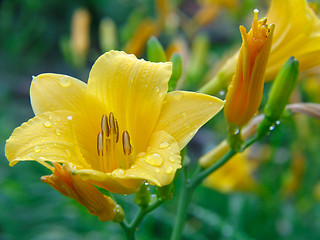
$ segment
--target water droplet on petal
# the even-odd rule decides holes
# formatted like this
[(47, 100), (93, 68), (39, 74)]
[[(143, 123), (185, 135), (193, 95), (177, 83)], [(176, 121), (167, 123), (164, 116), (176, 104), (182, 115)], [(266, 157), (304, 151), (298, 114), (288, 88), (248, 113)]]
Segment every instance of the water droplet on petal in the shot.
[(123, 169), (115, 169), (112, 173), (113, 176), (124, 176), (125, 174), (125, 170)]
[(173, 168), (172, 167), (168, 167), (166, 170), (167, 175), (168, 174), (171, 174), (173, 170)]
[(178, 91), (174, 92), (172, 92), (172, 95), (175, 100), (179, 100), (183, 97), (183, 93)]
[(159, 96), (160, 98), (163, 97), (164, 94), (162, 93), (163, 92), (159, 93)]
[(50, 121), (45, 121), (43, 124), (45, 127), (50, 128), (52, 125)]
[(34, 148), (34, 152), (37, 153), (38, 153), (42, 150), (41, 149), (39, 146), (35, 146)]
[(186, 128), (190, 128), (190, 124), (189, 123), (185, 123), (184, 126)]
[(181, 114), (182, 118), (186, 119), (187, 115), (186, 112), (182, 112)]
[(163, 158), (158, 154), (154, 153), (150, 155), (148, 155), (146, 156), (144, 160), (144, 161), (150, 165), (157, 167), (158, 167), (162, 166), (163, 162)]
[(211, 107), (214, 103), (213, 102), (209, 102), (209, 104)]
[(129, 168), (134, 169), (138, 168), (138, 165), (130, 165), (132, 166)]
[(71, 85), (71, 80), (70, 78), (66, 76), (62, 76), (61, 78), (60, 76), (59, 83), (62, 87), (67, 87)]
[(167, 142), (162, 142), (159, 146), (160, 150), (161, 149), (167, 148), (170, 144)]
[(156, 93), (157, 93), (161, 90), (160, 89), (157, 85), (155, 88)]
[(69, 150), (67, 148), (66, 150), (66, 154), (70, 157), (71, 157), (71, 154)]
[(51, 121), (53, 117), (52, 116), (52, 115), (48, 115), (48, 117)]
[(61, 135), (61, 130), (57, 128), (55, 131), (55, 133), (57, 136)]
[(168, 159), (170, 162), (174, 163), (175, 161), (174, 157), (172, 156), (171, 155)]
[(225, 91), (220, 91), (219, 94), (220, 96), (224, 96), (225, 95)]

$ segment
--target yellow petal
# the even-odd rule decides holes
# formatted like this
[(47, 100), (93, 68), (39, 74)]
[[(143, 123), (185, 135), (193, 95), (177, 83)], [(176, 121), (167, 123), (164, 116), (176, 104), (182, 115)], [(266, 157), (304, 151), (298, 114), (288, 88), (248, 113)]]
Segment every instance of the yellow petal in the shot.
[(74, 134), (71, 131), (67, 118), (73, 113), (66, 111), (56, 111), (54, 112), (47, 112), (37, 116), (24, 123), (19, 127), (15, 129), (11, 136), (6, 142), (5, 151), (6, 156), (12, 166), (19, 161), (34, 160), (44, 164), (45, 161), (70, 162), (78, 166), (85, 167), (90, 167), (83, 158), (80, 150), (76, 142)]
[(101, 103), (105, 106), (106, 114), (112, 111), (119, 123), (120, 132), (125, 131), (129, 132), (131, 139), (131, 143), (134, 147), (133, 154), (145, 151), (159, 116), (163, 100), (168, 89), (167, 84), (171, 74), (172, 68), (171, 63), (153, 63), (142, 60), (138, 60), (134, 55), (129, 55), (123, 52), (111, 51), (101, 56), (94, 64), (90, 73), (87, 90), (88, 95), (92, 98), (96, 98)]
[(65, 75), (55, 74), (42, 74), (34, 78), (31, 84), (30, 93), (32, 107), (35, 114), (38, 115), (44, 112), (50, 111), (61, 110), (66, 110), (76, 112), (82, 111), (84, 104), (86, 84), (79, 80)]
[(134, 179), (126, 180), (128, 179), (123, 179), (119, 176), (126, 173), (124, 172), (127, 170), (121, 169), (115, 169), (113, 172), (109, 173), (105, 173), (100, 171), (89, 169), (73, 169), (73, 173), (79, 175), (82, 179), (87, 180), (99, 187), (103, 188), (111, 192), (121, 194), (130, 194), (135, 192), (140, 186), (143, 180), (139, 179)]
[(198, 93), (182, 91), (174, 91), (167, 94), (161, 112), (156, 130), (162, 130), (168, 133), (176, 140), (179, 145), (181, 149), (189, 142), (199, 129), (203, 125), (214, 116), (223, 108), (224, 102), (217, 98), (207, 95)]

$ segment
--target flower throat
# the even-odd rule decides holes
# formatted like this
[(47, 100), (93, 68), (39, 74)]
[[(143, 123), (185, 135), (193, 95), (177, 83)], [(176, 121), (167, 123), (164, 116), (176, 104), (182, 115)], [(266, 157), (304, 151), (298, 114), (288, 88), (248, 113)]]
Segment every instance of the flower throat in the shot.
[(127, 131), (122, 131), (122, 141), (123, 155), (118, 151), (116, 147), (119, 142), (120, 135), (118, 123), (111, 111), (108, 118), (104, 113), (101, 120), (101, 130), (97, 136), (97, 150), (99, 157), (99, 163), (100, 161), (99, 167), (101, 171), (106, 172), (110, 172), (118, 168), (128, 169), (131, 165), (129, 156), (132, 151), (132, 147), (130, 143), (130, 137)]

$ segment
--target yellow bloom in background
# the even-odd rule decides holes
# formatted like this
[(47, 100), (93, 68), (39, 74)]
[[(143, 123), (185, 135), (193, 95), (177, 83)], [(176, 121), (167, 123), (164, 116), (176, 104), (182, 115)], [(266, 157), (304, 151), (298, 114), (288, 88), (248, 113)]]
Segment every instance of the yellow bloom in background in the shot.
[(152, 36), (156, 36), (160, 33), (160, 29), (157, 22), (151, 19), (144, 19), (140, 24), (129, 41), (124, 48), (126, 52), (140, 56), (143, 52), (147, 42)]
[[(270, 23), (273, 23), (276, 27), (274, 33), (273, 42), (266, 72), (266, 81), (270, 81), (274, 79), (281, 67), (289, 57), (294, 56), (299, 62), (299, 69), (302, 71), (312, 68), (320, 64), (320, 19), (309, 6), (306, 0), (273, 0), (266, 17)], [(218, 92), (229, 84), (233, 74), (236, 70), (235, 68), (239, 53), (239, 51), (225, 63), (218, 72), (215, 77), (200, 89), (200, 92), (213, 94)]]
[(257, 166), (257, 163), (248, 158), (249, 153), (247, 149), (245, 152), (237, 154), (233, 157), (224, 165), (219, 169), (213, 173), (204, 181), (204, 185), (210, 188), (226, 193), (236, 191), (253, 191), (257, 185), (256, 181), (253, 177), (253, 173)]
[(276, 29), (274, 35), (274, 39), (266, 73), (266, 80), (273, 80), (280, 68), (289, 57), (294, 56), (299, 62), (300, 72), (316, 66), (320, 64), (320, 19), (310, 7), (306, 0), (281, 0), (283, 1), (273, 0), (271, 4), (270, 9), (267, 15), (268, 20), (276, 25)]
[(168, 83), (172, 68), (171, 63), (153, 63), (138, 59), (133, 55), (129, 55), (123, 52), (111, 51), (101, 56), (92, 67), (89, 77), (88, 84), (69, 76), (56, 74), (41, 74), (33, 79), (30, 90), (32, 107), (36, 116), (16, 129), (8, 140), (5, 149), (6, 156), (11, 166), (19, 161), (34, 160), (48, 166), (47, 162), (69, 163), (73, 173), (79, 175), (82, 179), (115, 193), (132, 193), (138, 188), (143, 180), (147, 180), (158, 186), (163, 186), (171, 183), (175, 175), (176, 170), (181, 167), (180, 151), (191, 139), (200, 127), (222, 109), (223, 101), (214, 97), (193, 92), (175, 91), (168, 93)]
[(98, 217), (100, 221), (108, 221), (113, 220), (117, 213), (121, 213), (120, 209), (111, 198), (102, 194), (95, 186), (88, 182), (83, 180), (78, 176), (72, 174), (70, 166), (65, 164), (62, 166), (57, 163), (53, 163), (54, 167), (51, 167), (53, 174), (48, 176), (44, 176), (40, 179), (49, 185), (62, 194), (66, 196), (74, 199), (87, 208), (88, 212)]
[(80, 8), (82, 9), (77, 9), (74, 13), (72, 17), (71, 26), (71, 38), (70, 45), (72, 52), (73, 56), (73, 60), (76, 65), (81, 64), (79, 65), (84, 64), (89, 49), (90, 43), (90, 27), (91, 17), (89, 11), (86, 9), (84, 9)]
[(247, 33), (244, 27), (240, 25), (240, 30), (243, 41), (240, 52), (236, 70), (226, 96), (226, 103), (224, 111), (226, 120), (230, 123), (239, 126), (245, 125), (256, 113), (259, 107), (262, 98), (266, 66), (271, 48), (274, 25), (267, 26), (267, 21), (265, 18), (258, 21), (258, 11), (255, 11), (255, 16), (252, 25), (252, 29)]

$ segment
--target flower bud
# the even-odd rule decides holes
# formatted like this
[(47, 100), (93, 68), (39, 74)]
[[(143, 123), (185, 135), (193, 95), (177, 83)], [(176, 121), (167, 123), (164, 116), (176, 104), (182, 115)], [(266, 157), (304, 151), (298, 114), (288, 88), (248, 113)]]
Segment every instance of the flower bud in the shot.
[(172, 63), (172, 74), (169, 81), (168, 85), (168, 91), (173, 91), (175, 88), (179, 79), (180, 79), (182, 72), (182, 59), (180, 54), (176, 53), (174, 53), (171, 58), (170, 60)]
[(149, 184), (145, 182), (145, 183), (142, 184), (139, 191), (135, 194), (135, 196), (134, 200), (136, 204), (143, 208), (148, 207), (151, 201), (151, 196), (149, 190)]
[(299, 62), (295, 58), (291, 57), (283, 66), (277, 76), (274, 82), (270, 91), (267, 103), (264, 109), (265, 118), (263, 120), (259, 125), (257, 130), (258, 136), (262, 137), (268, 133), (270, 128), (276, 121), (280, 119), (281, 115), (284, 110), (289, 98), (291, 95), (297, 83), (299, 71)]
[(299, 72), (299, 63), (294, 57), (290, 57), (287, 61), (282, 67), (277, 76), (274, 82), (270, 91), (267, 103), (264, 109), (265, 116), (272, 121), (277, 121), (280, 117), (287, 103), (289, 98), (291, 95), (297, 84)]
[(157, 38), (153, 36), (153, 37), (150, 38), (147, 43), (147, 56), (149, 61), (154, 62), (166, 62), (166, 55), (162, 45), (161, 44)]
[(267, 19), (262, 19), (258, 21), (258, 11), (255, 9), (255, 15), (252, 26), (252, 29), (247, 33), (245, 27), (239, 26), (243, 41), (240, 51), (237, 67), (226, 96), (226, 102), (224, 112), (226, 120), (232, 125), (241, 126), (245, 125), (256, 113), (259, 107), (262, 97), (266, 67), (271, 47), (274, 25), (267, 26)]

